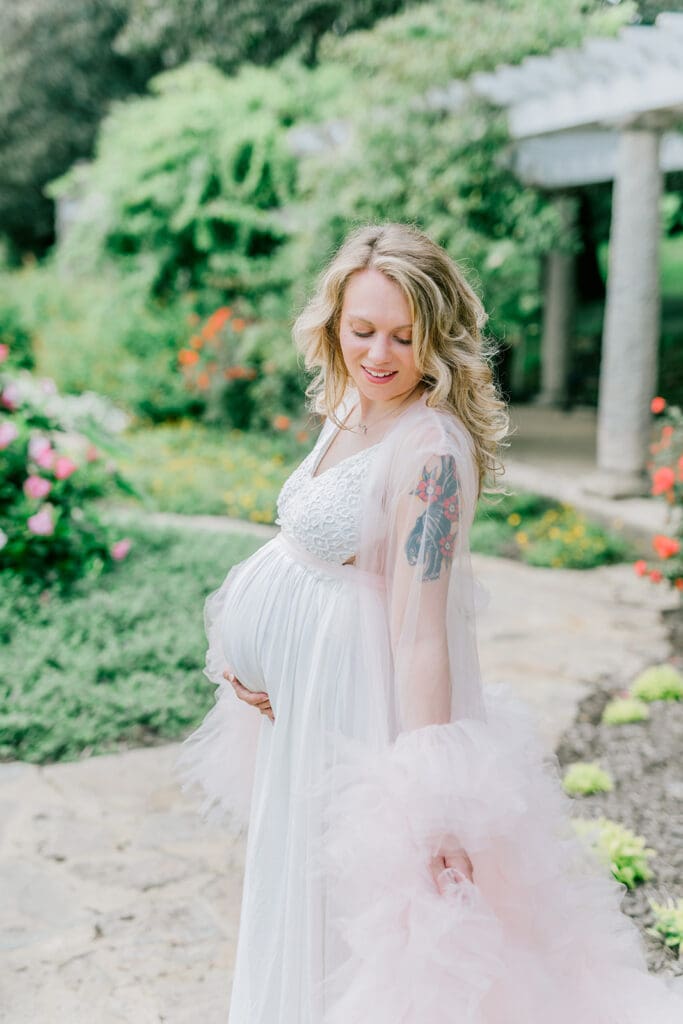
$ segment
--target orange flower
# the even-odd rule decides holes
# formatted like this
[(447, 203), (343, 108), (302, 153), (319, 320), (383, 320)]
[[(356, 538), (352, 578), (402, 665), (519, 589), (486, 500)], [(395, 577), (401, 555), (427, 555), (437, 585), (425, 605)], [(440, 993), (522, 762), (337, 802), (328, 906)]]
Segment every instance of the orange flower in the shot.
[(662, 581), (663, 577), (661, 572), (657, 570), (651, 570), (649, 574), (651, 582), (658, 583)]
[(273, 419), (273, 427), (277, 430), (281, 431), (285, 431), (289, 429), (291, 425), (291, 419), (284, 415), (280, 414)]
[(683, 578), (679, 577), (674, 580), (674, 584), (675, 588), (679, 590), (683, 590)]
[(666, 401), (662, 396), (658, 396), (653, 398), (651, 402), (650, 407), (652, 413), (657, 414), (663, 412), (666, 407)]
[(183, 349), (179, 351), (178, 362), (183, 366), (188, 366), (195, 365), (199, 359), (199, 355), (196, 351), (189, 349)]
[(209, 375), (206, 371), (202, 371), (197, 378), (197, 383), (198, 387), (202, 390), (208, 389), (210, 383), (210, 379)]
[(248, 378), (250, 374), (248, 368), (238, 365), (228, 367), (224, 371), (225, 378), (231, 380)]
[(309, 438), (308, 432), (306, 430), (302, 430), (296, 433), (296, 440), (303, 443), (307, 442)]
[(677, 462), (678, 476), (679, 481), (683, 481), (683, 455), (679, 457)]
[(647, 574), (648, 570), (647, 564), (645, 560), (641, 559), (634, 563), (633, 567), (636, 574), (641, 577), (645, 576)]
[(202, 332), (203, 336), (207, 339), (213, 338), (223, 327), (232, 314), (232, 309), (229, 307), (220, 307), (210, 316), (206, 323)]
[(675, 475), (672, 467), (664, 466), (656, 470), (653, 476), (653, 484), (651, 492), (654, 496), (665, 493), (673, 488), (675, 481)]
[(239, 333), (245, 329), (246, 323), (244, 319), (238, 318), (234, 318), (232, 325), (233, 330), (237, 333)]
[(680, 544), (678, 540), (669, 537), (665, 535), (655, 535), (652, 541), (652, 545), (658, 556), (662, 559), (667, 559), (678, 553), (680, 549)]
[(674, 427), (669, 424), (662, 426), (661, 436), (662, 440), (671, 438), (674, 432)]
[(194, 349), (201, 349), (204, 343), (203, 339), (198, 335), (194, 335), (190, 340), (190, 346)]

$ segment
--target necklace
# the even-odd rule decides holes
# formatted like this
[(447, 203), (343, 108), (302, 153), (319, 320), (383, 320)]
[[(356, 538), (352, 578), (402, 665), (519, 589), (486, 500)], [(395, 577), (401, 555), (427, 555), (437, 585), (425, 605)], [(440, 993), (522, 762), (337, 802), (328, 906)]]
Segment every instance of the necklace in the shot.
[(350, 431), (366, 435), (369, 428), (374, 426), (386, 418), (394, 414), (405, 405), (412, 396), (416, 389), (414, 388), (398, 406), (390, 410), (371, 423), (360, 423), (348, 428)]

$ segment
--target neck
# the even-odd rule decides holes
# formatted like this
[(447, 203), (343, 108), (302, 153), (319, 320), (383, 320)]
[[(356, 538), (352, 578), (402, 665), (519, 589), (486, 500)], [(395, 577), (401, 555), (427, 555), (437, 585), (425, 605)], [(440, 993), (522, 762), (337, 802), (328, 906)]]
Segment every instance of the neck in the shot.
[(366, 423), (370, 424), (403, 404), (407, 405), (412, 401), (416, 401), (425, 389), (419, 384), (388, 401), (382, 401), (378, 399), (369, 399), (358, 389), (359, 406), (358, 419), (359, 423)]

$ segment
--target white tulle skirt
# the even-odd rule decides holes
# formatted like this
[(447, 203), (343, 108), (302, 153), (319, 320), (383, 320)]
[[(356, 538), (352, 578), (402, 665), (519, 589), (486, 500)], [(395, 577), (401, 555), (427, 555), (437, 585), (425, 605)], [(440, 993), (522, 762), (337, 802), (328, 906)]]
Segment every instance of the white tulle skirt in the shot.
[[(639, 932), (618, 908), (624, 889), (577, 839), (570, 825), (570, 801), (560, 788), (557, 764), (544, 750), (527, 709), (501, 684), (486, 689), (487, 722), (470, 719), (404, 732), (393, 741), (393, 713), (386, 690), (371, 681), (387, 677), (389, 647), (380, 580), (349, 566), (335, 566), (318, 560), (281, 533), (232, 570), (206, 604), (207, 674), (218, 686), (216, 703), (198, 729), (183, 743), (177, 767), (185, 790), (198, 784), (204, 796), (203, 815), (248, 826), (242, 905), (228, 1022), (232, 1024), (652, 1024), (683, 1024), (683, 1003), (661, 980), (648, 976)], [(428, 869), (436, 835), (457, 834), (472, 860), (474, 884), (454, 873), (439, 893)], [(275, 723), (237, 699), (221, 674), (229, 666), (250, 689), (269, 692)], [(365, 652), (354, 644), (361, 616), (371, 619), (377, 647)]]

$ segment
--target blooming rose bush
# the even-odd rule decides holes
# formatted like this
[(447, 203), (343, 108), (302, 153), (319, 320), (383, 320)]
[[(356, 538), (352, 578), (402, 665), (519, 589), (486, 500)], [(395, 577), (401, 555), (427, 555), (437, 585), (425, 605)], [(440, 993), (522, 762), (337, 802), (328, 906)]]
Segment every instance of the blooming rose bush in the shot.
[(9, 352), (0, 352), (0, 419), (0, 571), (12, 570), (27, 581), (65, 585), (85, 575), (98, 574), (128, 553), (129, 541), (113, 536), (92, 510), (92, 500), (117, 489), (130, 493), (131, 488), (119, 474), (111, 455), (115, 445), (105, 422), (122, 426), (116, 412), (95, 395), (60, 397), (52, 380), (34, 378), (26, 371), (14, 372), (7, 369)]
[(640, 559), (633, 564), (636, 573), (654, 583), (666, 582), (677, 589), (683, 591), (683, 551), (683, 411), (677, 406), (669, 405), (663, 397), (657, 396), (651, 401), (651, 412), (658, 417), (661, 428), (659, 439), (651, 446), (651, 459), (648, 464), (651, 481), (651, 494), (666, 501), (669, 506), (671, 528), (665, 533), (655, 535), (652, 539), (652, 548), (659, 562), (653, 564), (645, 559)]

